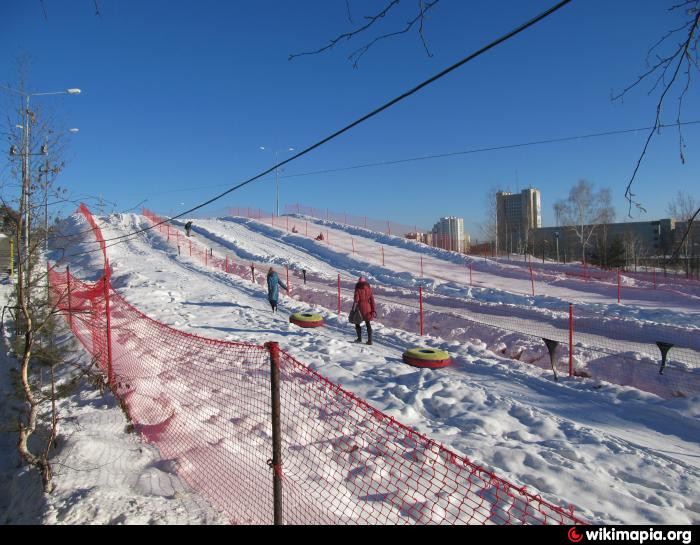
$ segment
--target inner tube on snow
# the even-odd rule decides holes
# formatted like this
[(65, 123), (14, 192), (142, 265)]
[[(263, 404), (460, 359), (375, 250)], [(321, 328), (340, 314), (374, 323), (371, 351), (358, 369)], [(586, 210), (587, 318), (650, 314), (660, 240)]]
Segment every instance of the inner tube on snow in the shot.
[(449, 366), (452, 362), (449, 354), (445, 351), (427, 348), (416, 347), (406, 350), (403, 354), (402, 358), (405, 363), (416, 367), (436, 369)]
[(318, 314), (312, 313), (306, 313), (298, 312), (300, 313), (295, 313), (290, 316), (289, 321), (294, 324), (300, 327), (307, 328), (312, 328), (319, 327), (324, 325), (324, 321), (322, 316)]

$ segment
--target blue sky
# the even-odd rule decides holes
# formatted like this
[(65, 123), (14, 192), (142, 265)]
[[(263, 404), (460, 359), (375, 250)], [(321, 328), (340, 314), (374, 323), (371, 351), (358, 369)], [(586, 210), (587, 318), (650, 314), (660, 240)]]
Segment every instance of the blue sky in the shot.
[[(40, 0), (6, 0), (0, 21), (1, 83), (15, 84), (15, 58), (24, 53), (31, 57), (30, 85), (36, 92), (81, 87), (81, 96), (36, 98), (56, 112), (63, 124), (81, 129), (72, 139), (60, 182), (76, 194), (101, 195), (123, 211), (148, 198), (146, 206), (165, 214), (189, 208), (271, 165), (273, 155), (258, 148), (303, 148), (397, 95), (548, 7), (551, 2), (511, 0), (441, 0), (426, 23), (426, 38), (433, 56), (428, 58), (415, 32), (376, 44), (354, 70), (346, 59), (355, 42), (341, 43), (333, 51), (288, 61), (289, 54), (318, 48), (349, 28), (344, 0), (255, 1), (166, 1), (98, 0), (101, 17), (95, 17), (93, 0), (44, 0), (46, 20)], [(622, 102), (611, 103), (610, 95), (634, 81), (643, 70), (647, 49), (679, 21), (679, 15), (666, 10), (671, 1), (576, 0), (557, 14), (328, 145), (286, 167), (285, 175), (419, 156), (652, 125), (656, 95), (647, 96), (648, 85), (635, 90)], [(473, 238), (478, 238), (485, 194), (490, 187), (517, 190), (532, 185), (542, 191), (544, 225), (553, 224), (552, 204), (580, 178), (612, 188), (619, 220), (627, 215), (623, 192), (647, 133), (630, 134), (310, 176), (283, 178), (281, 200), (430, 227), (440, 215), (462, 215)], [(649, 213), (634, 215), (639, 221), (664, 216), (667, 203), (678, 189), (700, 196), (698, 153), (700, 146), (700, 124), (685, 128), (686, 164), (680, 163), (676, 130), (668, 129), (656, 137), (635, 185), (636, 194)], [(274, 207), (274, 182), (270, 179), (252, 184), (204, 210), (212, 214), (228, 206)], [(397, 16), (383, 21), (380, 30), (396, 30), (408, 19), (415, 2), (404, 1)], [(684, 116), (687, 121), (700, 119), (697, 84), (687, 96)], [(376, 10), (383, 2), (351, 0), (354, 21)], [(675, 119), (674, 95), (663, 118), (670, 123)]]

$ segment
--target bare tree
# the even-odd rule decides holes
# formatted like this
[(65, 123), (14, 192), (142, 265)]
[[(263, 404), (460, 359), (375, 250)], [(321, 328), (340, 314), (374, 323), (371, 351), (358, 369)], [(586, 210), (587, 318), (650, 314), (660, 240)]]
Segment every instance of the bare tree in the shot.
[[(427, 55), (432, 56), (427, 44), (424, 33), (426, 14), (441, 0), (417, 0), (415, 9), (410, 15), (410, 19), (397, 29), (379, 34), (370, 39), (360, 47), (352, 51), (347, 58), (354, 68), (358, 67), (360, 59), (378, 42), (407, 33), (415, 28), (419, 36)], [(401, 0), (388, 0), (383, 8), (373, 14), (364, 16), (364, 23), (355, 27), (351, 14), (350, 1), (346, 0), (346, 6), (348, 21), (356, 28), (340, 34), (331, 40), (325, 45), (314, 50), (289, 55), (289, 61), (302, 56), (319, 54), (334, 48), (340, 42), (353, 40), (356, 36), (369, 34), (384, 21), (394, 15), (398, 16)]]
[(491, 187), (484, 196), (484, 219), (480, 226), (480, 231), (486, 240), (494, 245), (495, 251), (495, 255), (498, 256), (499, 249), (498, 234), (498, 215), (496, 194), (499, 190), (495, 187)]
[(586, 261), (586, 251), (593, 235), (599, 225), (613, 216), (614, 212), (611, 200), (611, 191), (605, 188), (595, 193), (593, 184), (585, 180), (580, 180), (571, 188), (567, 200), (563, 201), (564, 205), (562, 221), (564, 225), (568, 226), (575, 234), (581, 245), (581, 254), (582, 262)]
[[(680, 158), (681, 162), (685, 163), (685, 142), (683, 137), (681, 124), (683, 104), (690, 87), (694, 70), (700, 70), (700, 59), (698, 47), (700, 36), (698, 29), (700, 22), (700, 0), (677, 0), (668, 10), (672, 12), (682, 12), (684, 17), (683, 24), (670, 30), (651, 46), (646, 55), (646, 69), (634, 82), (612, 97), (613, 101), (622, 100), (627, 93), (642, 83), (648, 81), (652, 84), (648, 94), (658, 92), (659, 96), (657, 103), (653, 127), (649, 132), (632, 174), (626, 187), (625, 196), (629, 203), (628, 215), (631, 215), (632, 204), (644, 212), (642, 205), (635, 200), (635, 195), (632, 190), (632, 186), (651, 141), (663, 123), (661, 117), (669, 95), (675, 94), (677, 104), (676, 123), (678, 129)], [(680, 37), (679, 41), (675, 40), (676, 36)]]
[(678, 191), (676, 197), (667, 205), (667, 212), (671, 218), (675, 219), (683, 224), (684, 235), (678, 243), (678, 247), (675, 254), (678, 255), (682, 252), (686, 259), (686, 267), (688, 274), (690, 269), (689, 260), (691, 255), (694, 254), (694, 240), (692, 226), (693, 220), (697, 214), (700, 207), (700, 202), (693, 196), (683, 191)]
[[(22, 459), (40, 472), (45, 493), (53, 489), (53, 474), (50, 461), (51, 446), (55, 443), (57, 422), (55, 366), (61, 363), (61, 352), (54, 341), (55, 319), (62, 301), (49, 299), (46, 244), (54, 229), (50, 221), (49, 204), (64, 202), (65, 191), (56, 185), (56, 179), (63, 167), (61, 156), (64, 149), (62, 133), (55, 130), (55, 123), (36, 106), (29, 108), (26, 73), (28, 61), (20, 58), (18, 85), (13, 87), (12, 102), (17, 103), (17, 92), (21, 98), (19, 106), (7, 109), (8, 129), (6, 133), (10, 155), (9, 179), (5, 180), (5, 172), (0, 179), (0, 202), (7, 223), (5, 228), (13, 238), (18, 255), (15, 299), (18, 312), (14, 329), (16, 337), (13, 349), (19, 360), (19, 379), (26, 409), (20, 416), (18, 423), (18, 451)], [(36, 367), (50, 366), (50, 387), (47, 393), (42, 381), (36, 381)], [(50, 403), (48, 420), (43, 420), (47, 413), (42, 408), (46, 402)], [(67, 237), (63, 242), (65, 246), (72, 243)]]
[(566, 210), (566, 204), (563, 200), (559, 199), (553, 205), (553, 209), (555, 217), (555, 222), (556, 228), (560, 226), (562, 219)]

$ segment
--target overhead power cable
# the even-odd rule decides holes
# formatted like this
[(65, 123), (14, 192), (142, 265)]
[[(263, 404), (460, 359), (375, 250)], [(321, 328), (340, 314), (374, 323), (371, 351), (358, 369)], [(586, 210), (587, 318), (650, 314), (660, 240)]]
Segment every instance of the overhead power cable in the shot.
[[(563, 0), (548, 9), (452, 65), (365, 115), (283, 161), (213, 197), (204, 202), (167, 219), (143, 229), (105, 240), (105, 242), (118, 241), (132, 237), (189, 214), (210, 204), (239, 189), (273, 172), (277, 169), (311, 152), (402, 101), (469, 62), (512, 38), (551, 15), (573, 0)], [(77, 253), (64, 257), (72, 257), (86, 254), (102, 250), (97, 249)], [(115, 245), (111, 244), (106, 247)]]
[[(519, 143), (454, 151), (389, 160), (364, 163), (342, 167), (324, 169), (312, 171), (282, 175), (278, 176), (281, 179), (285, 179), (341, 172), (373, 167), (388, 166), (399, 164), (481, 153), (506, 150), (532, 146), (566, 142), (632, 133), (649, 130), (654, 127), (638, 127), (640, 128), (623, 129), (563, 137), (538, 140)], [(227, 184), (213, 184), (204, 186), (194, 186), (152, 193), (149, 196), (186, 191), (191, 191), (229, 186)], [(686, 122), (667, 124), (661, 124), (658, 129), (700, 124), (700, 119)]]
[(168, 219), (144, 229), (106, 240), (110, 241), (122, 239), (154, 228), (162, 224), (184, 216), (204, 207), (241, 188), (257, 180), (283, 166), (303, 156), (320, 147), (409, 97), (469, 62), (517, 35), (551, 15), (573, 0), (563, 0), (536, 16), (459, 61), (365, 115), (317, 142), (311, 145), (287, 159), (280, 162), (258, 174), (203, 202)]

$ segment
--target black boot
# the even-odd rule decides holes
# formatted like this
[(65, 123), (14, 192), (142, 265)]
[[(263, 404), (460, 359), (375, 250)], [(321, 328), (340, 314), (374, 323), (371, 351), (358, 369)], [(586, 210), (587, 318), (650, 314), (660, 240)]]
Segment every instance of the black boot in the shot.
[(357, 343), (361, 343), (362, 342), (361, 333), (361, 327), (358, 325), (356, 325), (356, 329), (357, 337), (355, 341), (353, 342)]
[(372, 345), (372, 331), (371, 327), (368, 322), (367, 327), (368, 339), (366, 344), (368, 345)]

